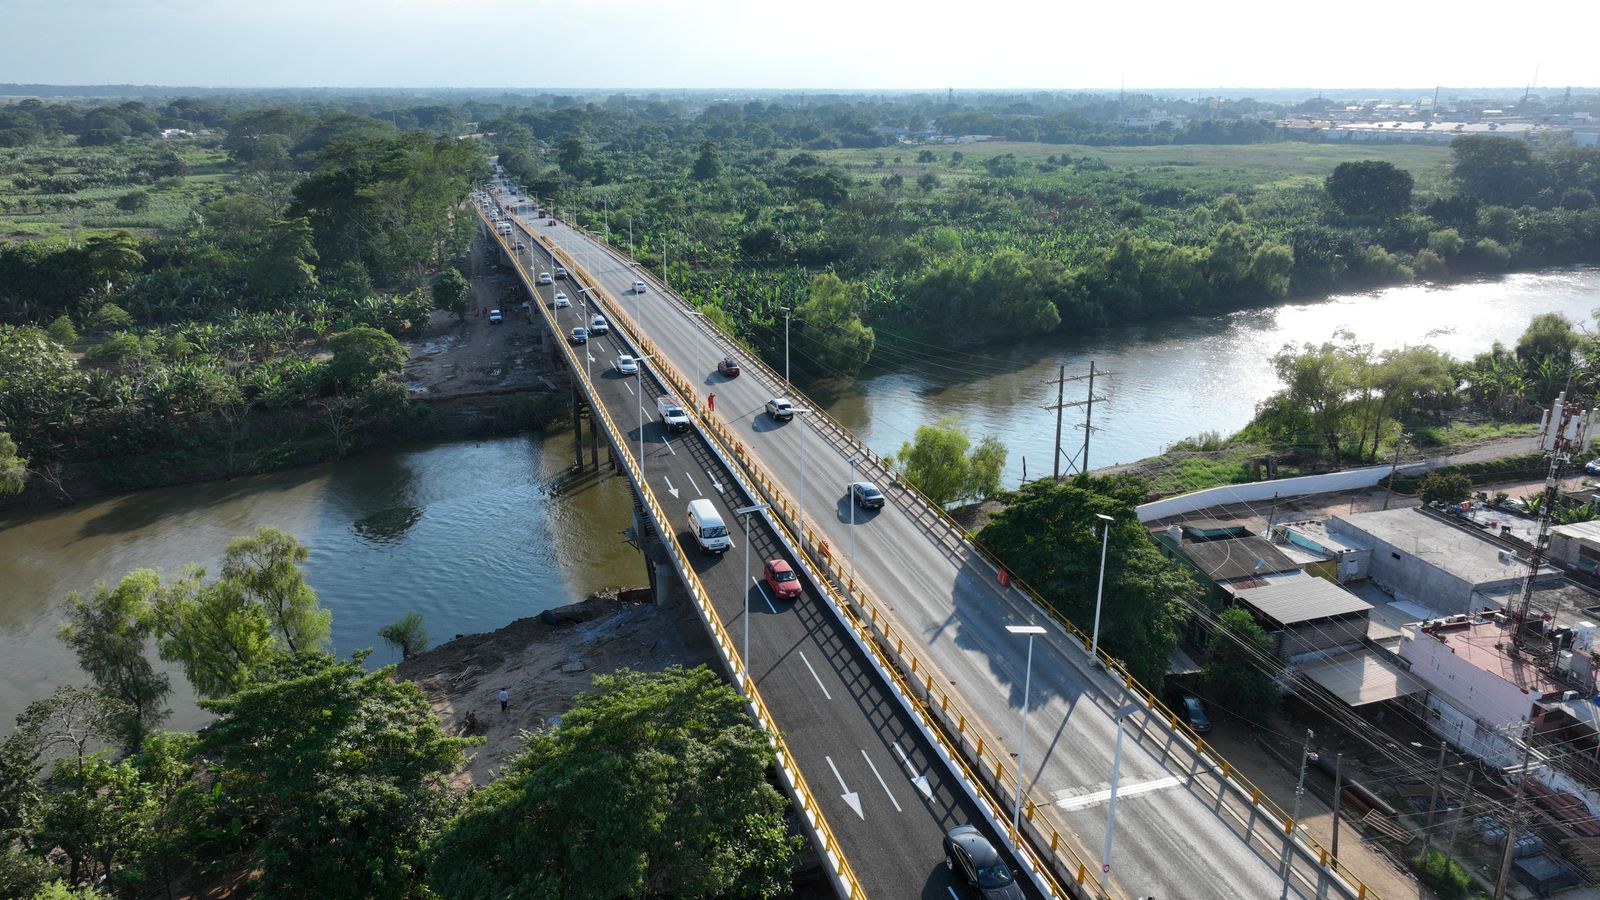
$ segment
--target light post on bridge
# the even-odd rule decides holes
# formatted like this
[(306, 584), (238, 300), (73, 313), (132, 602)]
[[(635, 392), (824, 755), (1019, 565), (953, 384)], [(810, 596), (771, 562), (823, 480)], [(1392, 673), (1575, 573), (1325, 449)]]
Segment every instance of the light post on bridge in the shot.
[[(800, 463), (799, 511), (797, 524), (799, 529), (802, 546), (806, 546), (807, 540), (805, 522), (806, 474), (806, 446), (803, 432), (800, 437), (801, 444)], [(793, 413), (797, 416), (814, 412), (811, 407), (792, 407)]]
[[(1045, 628), (1035, 625), (1007, 625), (1006, 630), (1012, 634), (1028, 636), (1028, 645), (1024, 693), (1022, 704), (1017, 769), (1015, 810), (1013, 820), (1013, 838), (1015, 845), (1020, 848), (1022, 841), (1020, 826), (1023, 792), (1023, 772), (1025, 764), (1025, 745), (1027, 729), (1027, 717), (1031, 686), (1031, 664), (1034, 636), (1045, 634)], [(855, 502), (852, 495), (852, 507)]]
[(643, 364), (645, 360), (653, 359), (654, 355), (644, 355), (635, 359), (640, 387), (637, 397), (639, 442), (639, 449), (638, 464), (641, 490), (642, 492), (644, 478), (645, 442), (643, 426), (644, 394), (644, 373)]
[(784, 375), (785, 383), (792, 388), (792, 383), (790, 377), (790, 318), (792, 313), (792, 309), (788, 307), (778, 307), (784, 313), (785, 323), (784, 333), (785, 339), (784, 350), (785, 348), (785, 370)]
[(851, 456), (848, 460), (851, 470), (851, 481), (847, 488), (847, 501), (850, 511), (849, 575), (848, 580), (851, 590), (853, 591), (854, 572), (856, 519), (855, 515), (857, 504), (854, 485), (856, 480), (856, 464), (863, 459), (863, 455), (859, 453)]
[(1098, 654), (1098, 636), (1100, 627), (1101, 605), (1102, 599), (1109, 531), (1113, 518), (1103, 514), (1095, 513), (1096, 518), (1102, 521), (1102, 552), (1093, 626), (1090, 653), (1092, 666), (1100, 666)]
[(1106, 831), (1102, 861), (1102, 870), (1101, 883), (1103, 887), (1110, 885), (1110, 877), (1116, 805), (1120, 775), (1120, 757), (1126, 719), (1140, 708), (1136, 703), (1130, 703), (1112, 713), (1117, 726), (1117, 732), (1111, 780)]
[(592, 294), (590, 288), (580, 287), (577, 292), (583, 310), (581, 327), (585, 329), (586, 339), (583, 345), (585, 358), (586, 375), (592, 387), (592, 373), (591, 366), (593, 358), (588, 341), (591, 322), (591, 316), (588, 305), (588, 295)]
[[(750, 614), (751, 610), (750, 591), (752, 578), (750, 572), (750, 520), (752, 515), (771, 507), (766, 503), (759, 503), (736, 509), (734, 513), (744, 518), (744, 572), (743, 587), (745, 596), (744, 608), (743, 639), (741, 653), (741, 663), (744, 668), (745, 678), (752, 687), (754, 683), (750, 672), (748, 647)], [(747, 688), (745, 692), (748, 697), (750, 692)]]

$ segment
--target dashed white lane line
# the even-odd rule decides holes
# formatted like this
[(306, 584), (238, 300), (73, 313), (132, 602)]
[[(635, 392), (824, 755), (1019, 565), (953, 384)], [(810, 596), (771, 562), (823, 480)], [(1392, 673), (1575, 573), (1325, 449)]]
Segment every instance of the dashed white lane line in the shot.
[(695, 490), (701, 497), (705, 496), (689, 472), (685, 472), (685, 475), (693, 486)]
[(751, 579), (758, 589), (758, 591), (768, 606), (770, 610), (775, 616), (778, 612), (767, 593), (766, 588), (760, 580), (752, 576)]
[(900, 805), (888, 788), (886, 783), (864, 748), (861, 752), (865, 761), (871, 769), (874, 775), (880, 783), (880, 785), (898, 812), (903, 812)]
[(800, 656), (824, 695), (826, 699), (831, 700), (831, 695), (821, 681), (816, 671), (812, 666), (802, 650), (798, 652)]
[[(1074, 796), (1067, 791), (1056, 792), (1055, 806), (1067, 810), (1081, 809), (1109, 801), (1112, 792), (1108, 789)], [(1117, 791), (1118, 797), (1122, 798), (1181, 785), (1184, 780), (1180, 777), (1170, 777), (1119, 785)]]

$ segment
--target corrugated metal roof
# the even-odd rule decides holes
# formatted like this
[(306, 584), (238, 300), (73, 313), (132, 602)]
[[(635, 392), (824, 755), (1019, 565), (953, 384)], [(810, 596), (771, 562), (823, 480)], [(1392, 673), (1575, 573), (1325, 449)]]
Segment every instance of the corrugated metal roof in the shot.
[(1300, 674), (1310, 678), (1351, 706), (1359, 706), (1425, 691), (1425, 685), (1383, 657), (1376, 650), (1364, 649), (1357, 652), (1341, 654), (1300, 666)]
[(1584, 522), (1558, 526), (1552, 530), (1555, 534), (1593, 541), (1600, 541), (1600, 520)]
[(1186, 542), (1179, 547), (1180, 551), (1215, 582), (1298, 570), (1298, 566), (1266, 539), (1253, 537), (1197, 543)]
[(1342, 587), (1319, 577), (1290, 578), (1267, 586), (1234, 592), (1237, 598), (1282, 625), (1288, 625), (1371, 610), (1371, 605)]

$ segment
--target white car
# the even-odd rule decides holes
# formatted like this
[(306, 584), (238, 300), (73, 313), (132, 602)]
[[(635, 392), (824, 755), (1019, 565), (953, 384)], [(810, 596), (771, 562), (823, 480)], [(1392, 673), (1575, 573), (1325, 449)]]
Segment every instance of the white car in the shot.
[(537, 279), (537, 283), (540, 285), (548, 285), (552, 284), (552, 278), (550, 272), (539, 272)]
[(503, 315), (501, 309), (491, 309), (488, 317), (490, 324), (503, 324)]
[(630, 355), (620, 355), (617, 359), (616, 367), (619, 373), (625, 375), (632, 375), (637, 374), (639, 367), (638, 361)]
[(609, 326), (607, 320), (602, 316), (597, 315), (592, 317), (590, 329), (591, 334), (596, 335), (607, 334), (609, 330)]
[(558, 280), (565, 280), (568, 276), (568, 271), (563, 267), (556, 267), (554, 271), (554, 277)]
[(645, 294), (647, 289), (646, 283), (642, 281), (635, 281), (633, 285), (633, 290), (635, 294)]
[(554, 297), (554, 308), (561, 309), (570, 307), (570, 301), (566, 294), (557, 292)]

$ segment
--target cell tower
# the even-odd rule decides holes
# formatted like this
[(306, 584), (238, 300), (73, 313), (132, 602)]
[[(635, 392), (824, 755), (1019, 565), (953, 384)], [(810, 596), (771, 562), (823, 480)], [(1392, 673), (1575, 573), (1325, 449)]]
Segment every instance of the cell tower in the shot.
[(1534, 584), (1549, 540), (1548, 533), (1559, 503), (1561, 476), (1575, 454), (1581, 456), (1590, 446), (1599, 409), (1585, 410), (1567, 402), (1563, 391), (1543, 414), (1539, 428), (1540, 445), (1549, 460), (1549, 470), (1539, 510), (1537, 531), (1530, 550), (1527, 576), (1523, 584), (1515, 618), (1518, 640), (1527, 632)]

